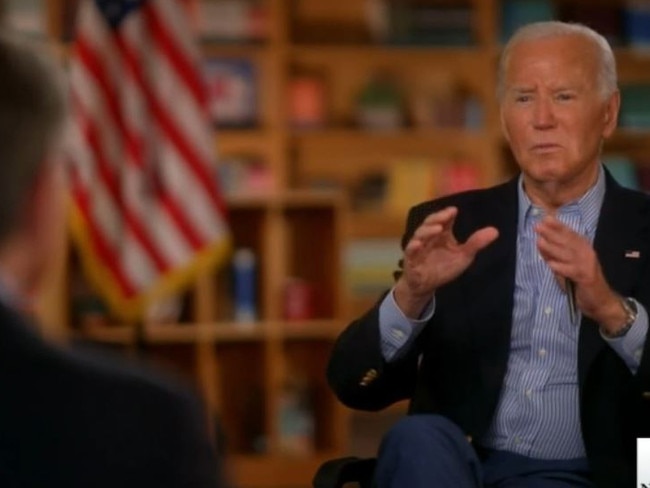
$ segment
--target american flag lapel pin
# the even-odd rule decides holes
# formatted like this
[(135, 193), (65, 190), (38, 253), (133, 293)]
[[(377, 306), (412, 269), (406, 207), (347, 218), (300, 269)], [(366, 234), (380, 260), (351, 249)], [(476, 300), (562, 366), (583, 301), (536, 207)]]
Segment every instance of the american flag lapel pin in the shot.
[(635, 259), (639, 259), (640, 257), (640, 251), (636, 250), (626, 250), (625, 253), (625, 258)]

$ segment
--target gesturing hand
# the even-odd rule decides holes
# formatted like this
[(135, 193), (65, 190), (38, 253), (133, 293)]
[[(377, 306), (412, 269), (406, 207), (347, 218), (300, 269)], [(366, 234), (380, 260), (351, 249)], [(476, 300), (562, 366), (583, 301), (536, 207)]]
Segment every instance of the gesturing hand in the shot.
[(452, 281), (465, 271), (473, 261), (477, 253), (498, 238), (498, 230), (493, 227), (484, 227), (473, 233), (465, 243), (459, 243), (453, 235), (453, 225), (458, 212), (457, 207), (448, 207), (428, 216), (418, 228), (404, 250), (403, 273), (396, 285), (394, 296), (399, 307), (408, 317), (416, 317), (431, 298), (435, 289)]
[[(620, 298), (611, 288), (604, 277), (599, 260), (590, 242), (583, 236), (577, 233), (552, 216), (545, 216), (536, 227), (538, 238), (537, 245), (541, 255), (558, 278), (570, 278), (576, 285), (576, 302), (579, 309), (587, 316), (604, 326), (605, 329), (612, 328), (623, 323), (625, 316), (620, 303)], [(560, 284), (565, 280), (561, 279)]]

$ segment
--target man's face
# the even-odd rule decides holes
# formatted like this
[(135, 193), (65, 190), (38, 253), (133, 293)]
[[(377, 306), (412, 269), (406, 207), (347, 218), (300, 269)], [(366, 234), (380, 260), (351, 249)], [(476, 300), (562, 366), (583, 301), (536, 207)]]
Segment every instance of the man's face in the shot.
[(501, 102), (501, 117), (504, 132), (513, 153), (525, 177), (539, 184), (582, 185), (588, 180), (593, 183), (593, 178), (598, 166), (598, 158), (602, 139), (610, 136), (615, 128), (619, 102), (618, 92), (606, 98), (599, 92), (597, 50), (581, 36), (572, 35), (524, 42), (513, 47), (505, 73), (503, 98)]

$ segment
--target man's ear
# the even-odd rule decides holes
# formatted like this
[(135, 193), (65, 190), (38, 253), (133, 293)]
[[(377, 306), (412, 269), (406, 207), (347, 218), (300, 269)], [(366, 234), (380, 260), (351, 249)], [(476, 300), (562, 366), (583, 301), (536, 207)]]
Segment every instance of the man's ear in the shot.
[(500, 116), (500, 124), (502, 133), (504, 136), (507, 142), (510, 142), (510, 137), (505, 121), (503, 112), (503, 108), (500, 108), (499, 114)]
[(616, 129), (617, 126), (621, 100), (620, 95), (620, 91), (617, 89), (608, 99), (605, 106), (604, 121), (603, 119), (604, 124), (602, 134), (603, 138), (608, 139)]

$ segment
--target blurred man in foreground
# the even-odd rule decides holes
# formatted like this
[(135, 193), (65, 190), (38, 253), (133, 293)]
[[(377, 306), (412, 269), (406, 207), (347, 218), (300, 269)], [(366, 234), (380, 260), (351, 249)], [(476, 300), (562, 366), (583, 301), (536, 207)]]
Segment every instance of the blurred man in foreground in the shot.
[(62, 487), (204, 488), (220, 486), (216, 460), (202, 423), (199, 404), (186, 392), (139, 372), (105, 363), (99, 359), (54, 348), (37, 337), (31, 324), (20, 312), (41, 281), (57, 233), (64, 224), (63, 201), (63, 169), (58, 146), (66, 111), (60, 73), (30, 48), (7, 36), (0, 36), (0, 392), (0, 487)]

